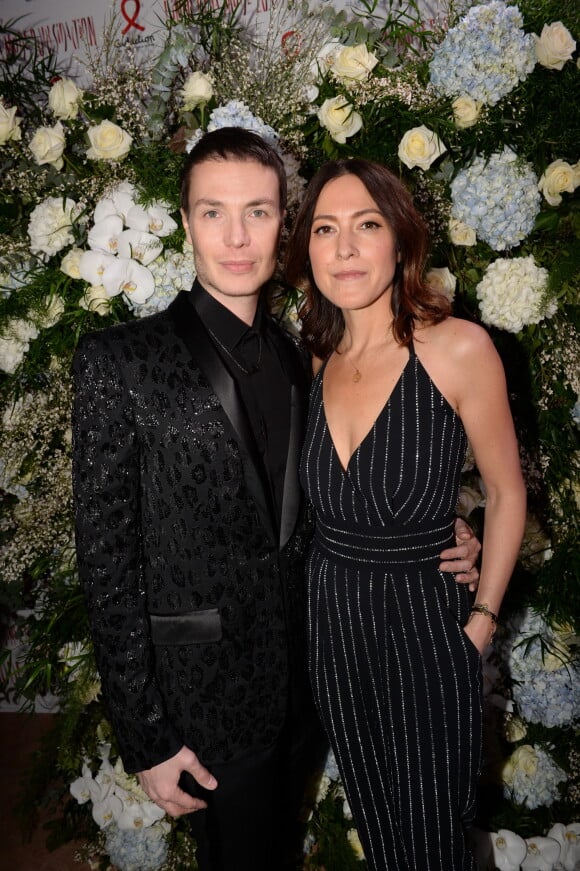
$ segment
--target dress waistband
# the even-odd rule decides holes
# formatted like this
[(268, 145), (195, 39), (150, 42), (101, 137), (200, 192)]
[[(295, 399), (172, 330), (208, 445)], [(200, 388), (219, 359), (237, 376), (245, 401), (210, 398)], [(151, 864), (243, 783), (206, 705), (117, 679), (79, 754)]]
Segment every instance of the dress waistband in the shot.
[(315, 547), (323, 551), (332, 561), (383, 566), (431, 561), (437, 559), (441, 550), (453, 544), (454, 540), (453, 530), (454, 518), (432, 524), (420, 524), (408, 528), (404, 526), (384, 527), (368, 527), (363, 533), (355, 532), (344, 527), (329, 524), (320, 519), (317, 520), (314, 538)]

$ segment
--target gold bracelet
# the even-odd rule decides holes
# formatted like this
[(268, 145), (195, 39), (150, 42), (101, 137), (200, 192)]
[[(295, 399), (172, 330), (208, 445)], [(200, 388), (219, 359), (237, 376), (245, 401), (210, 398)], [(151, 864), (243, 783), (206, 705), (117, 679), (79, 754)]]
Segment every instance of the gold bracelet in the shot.
[(470, 612), (471, 614), (476, 613), (480, 613), (487, 617), (491, 620), (493, 625), (492, 636), (497, 627), (498, 618), (496, 614), (491, 611), (486, 603), (482, 603), (480, 604), (475, 604), (471, 607)]

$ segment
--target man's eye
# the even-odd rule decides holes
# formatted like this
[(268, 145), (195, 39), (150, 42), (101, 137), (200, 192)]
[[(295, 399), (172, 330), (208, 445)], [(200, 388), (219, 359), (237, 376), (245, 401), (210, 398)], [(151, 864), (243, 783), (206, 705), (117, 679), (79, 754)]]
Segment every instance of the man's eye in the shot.
[(218, 214), (217, 210), (213, 209), (209, 210), (207, 210), (204, 214), (205, 217), (211, 218), (215, 218), (219, 215)]
[(263, 209), (259, 208), (252, 210), (252, 215), (255, 217), (263, 217), (267, 215), (267, 212)]

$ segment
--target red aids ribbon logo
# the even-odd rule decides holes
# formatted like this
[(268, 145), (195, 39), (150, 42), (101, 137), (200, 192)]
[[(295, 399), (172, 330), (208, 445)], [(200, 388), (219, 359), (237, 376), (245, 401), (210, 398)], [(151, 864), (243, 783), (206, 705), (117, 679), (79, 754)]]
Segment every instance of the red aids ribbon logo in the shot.
[[(122, 0), (121, 5), (121, 14), (127, 23), (125, 27), (122, 31), (122, 35), (124, 35), (132, 28), (142, 31), (144, 31), (145, 27), (138, 23), (138, 19), (140, 12), (141, 5), (140, 0)], [(133, 6), (133, 13), (129, 14), (126, 8), (130, 6)]]

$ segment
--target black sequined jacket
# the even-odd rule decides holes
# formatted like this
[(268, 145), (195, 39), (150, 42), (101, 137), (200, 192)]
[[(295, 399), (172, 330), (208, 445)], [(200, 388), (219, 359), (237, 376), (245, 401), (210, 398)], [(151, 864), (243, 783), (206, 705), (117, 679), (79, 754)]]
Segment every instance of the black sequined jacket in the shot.
[(173, 756), (185, 742), (205, 764), (228, 760), (272, 744), (282, 727), (292, 680), (298, 693), (306, 679), (301, 665), (304, 652), (304, 554), (311, 528), (301, 496), (297, 472), (307, 399), (307, 374), (296, 344), (273, 321), (269, 321), (292, 384), (291, 426), (280, 530), (269, 510), (261, 461), (235, 385), (202, 326), (195, 310), (182, 292), (165, 312), (83, 336), (74, 359), (73, 468), (78, 563), (103, 691), (127, 772), (142, 771)]

